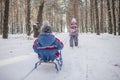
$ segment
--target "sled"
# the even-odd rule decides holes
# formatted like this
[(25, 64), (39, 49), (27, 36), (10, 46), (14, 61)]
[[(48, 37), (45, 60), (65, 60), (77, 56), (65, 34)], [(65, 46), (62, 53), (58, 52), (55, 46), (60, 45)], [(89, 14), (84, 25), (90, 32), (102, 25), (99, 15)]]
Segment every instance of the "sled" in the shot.
[(60, 50), (59, 53), (59, 57), (57, 57), (53, 60), (45, 61), (47, 60), (39, 59), (39, 61), (35, 63), (35, 68), (34, 66), (35, 69), (43, 63), (50, 63), (55, 65), (55, 68), (58, 73), (61, 69), (63, 64), (63, 62), (61, 52)]

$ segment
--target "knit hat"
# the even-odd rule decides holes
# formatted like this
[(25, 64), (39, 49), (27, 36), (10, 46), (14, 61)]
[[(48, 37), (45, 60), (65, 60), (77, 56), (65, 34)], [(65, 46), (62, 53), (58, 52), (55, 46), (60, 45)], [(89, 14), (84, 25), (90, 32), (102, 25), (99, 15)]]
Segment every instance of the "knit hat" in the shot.
[(73, 22), (76, 23), (77, 22), (75, 18), (72, 18), (72, 22), (71, 20), (72, 24)]
[(53, 32), (51, 31), (51, 27), (49, 26), (45, 26), (42, 28), (42, 32), (49, 33)]
[(44, 21), (42, 27), (42, 32), (47, 33), (51, 33), (52, 31), (50, 25), (48, 21)]

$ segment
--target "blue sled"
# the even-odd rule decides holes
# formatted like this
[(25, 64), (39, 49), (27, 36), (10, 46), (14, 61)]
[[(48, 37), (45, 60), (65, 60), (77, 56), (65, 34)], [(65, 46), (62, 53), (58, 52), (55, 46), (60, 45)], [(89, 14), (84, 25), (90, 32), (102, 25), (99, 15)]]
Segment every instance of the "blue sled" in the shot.
[(50, 60), (46, 62), (46, 61), (40, 59), (39, 61), (35, 63), (35, 65), (34, 69), (35, 69), (42, 63), (53, 63), (55, 65), (55, 69), (56, 69), (58, 73), (61, 69), (63, 64), (62, 56), (60, 52), (60, 56), (54, 60), (55, 61)]

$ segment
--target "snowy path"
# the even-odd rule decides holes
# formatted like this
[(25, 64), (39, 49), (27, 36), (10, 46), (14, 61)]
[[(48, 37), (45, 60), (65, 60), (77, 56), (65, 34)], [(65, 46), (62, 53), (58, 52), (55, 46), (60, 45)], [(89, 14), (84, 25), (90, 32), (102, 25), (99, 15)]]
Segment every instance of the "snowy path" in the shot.
[[(120, 37), (106, 34), (101, 34), (103, 35), (98, 36), (94, 34), (80, 34), (79, 39), (79, 49), (78, 47), (74, 47), (73, 49), (69, 47), (69, 37), (67, 33), (63, 33), (61, 34), (57, 34), (57, 38), (58, 37), (64, 42), (65, 46), (63, 50), (62, 49), (63, 59), (64, 63), (62, 69), (59, 73), (56, 73), (56, 71), (53, 64), (43, 64), (40, 66), (29, 75), (25, 80), (120, 80)], [(38, 61), (36, 54), (35, 55), (32, 49), (33, 40), (27, 40), (23, 38), (11, 38), (8, 40), (4, 40), (0, 38), (0, 45), (2, 45), (2, 47), (0, 47), (0, 80), (22, 80), (23, 77), (34, 67), (34, 63), (37, 61)]]

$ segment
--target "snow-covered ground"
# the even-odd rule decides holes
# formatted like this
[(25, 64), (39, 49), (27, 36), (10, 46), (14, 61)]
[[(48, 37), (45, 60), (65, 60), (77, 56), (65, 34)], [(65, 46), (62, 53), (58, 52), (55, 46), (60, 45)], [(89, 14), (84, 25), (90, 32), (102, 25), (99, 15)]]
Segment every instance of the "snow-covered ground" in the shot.
[[(99, 36), (95, 34), (87, 33), (81, 33), (79, 36), (79, 47), (75, 47), (73, 48), (69, 47), (69, 37), (68, 33), (59, 33), (55, 35), (63, 41), (65, 45), (63, 51), (62, 49), (62, 54), (64, 63), (62, 69), (59, 73), (56, 73), (56, 71), (53, 64), (42, 64), (27, 77), (26, 76), (25, 80), (120, 80), (120, 36), (115, 36), (108, 34), (102, 34)], [(35, 62), (37, 62), (38, 61), (37, 56), (33, 51), (32, 47), (34, 39), (27, 39), (26, 35), (9, 35), (9, 39), (2, 39), (2, 36), (0, 36), (0, 80), (22, 80), (29, 71), (30, 73), (31, 69), (33, 69)]]

